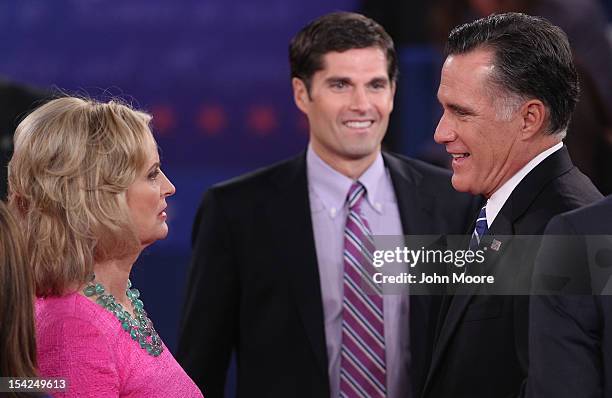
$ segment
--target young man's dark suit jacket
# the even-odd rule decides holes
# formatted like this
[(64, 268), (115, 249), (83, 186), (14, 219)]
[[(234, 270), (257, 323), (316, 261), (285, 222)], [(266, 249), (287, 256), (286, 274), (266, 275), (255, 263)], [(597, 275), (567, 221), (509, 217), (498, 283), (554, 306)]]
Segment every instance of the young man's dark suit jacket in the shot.
[[(423, 392), (423, 398), (495, 398), (516, 397), (520, 395), (528, 370), (528, 349), (527, 344), (529, 295), (518, 296), (465, 294), (444, 298), (430, 369)], [(528, 294), (533, 264), (540, 238), (529, 239), (527, 247), (523, 244), (511, 245), (511, 235), (541, 235), (550, 219), (557, 214), (594, 202), (602, 197), (589, 179), (574, 166), (564, 146), (535, 167), (516, 187), (489, 228), (489, 233), (485, 240), (490, 243), (496, 238), (500, 243), (499, 251), (489, 250), (482, 270), (497, 275), (497, 280), (510, 281), (517, 286), (522, 285)]]
[[(538, 295), (532, 297), (530, 319), (530, 374), (527, 398), (549, 397), (560, 398), (612, 398), (612, 298), (610, 288), (612, 273), (612, 195), (603, 200), (586, 207), (555, 217), (549, 224), (545, 233), (551, 235), (544, 239), (534, 273), (534, 290)], [(607, 295), (599, 295), (605, 288)]]
[[(237, 357), (237, 390), (240, 397), (325, 398), (330, 396), (327, 358), (320, 284), (310, 211), (305, 154), (293, 159), (213, 187), (205, 194), (194, 225), (193, 254), (177, 358), (208, 398), (222, 397), (231, 352), (235, 349)], [(389, 169), (398, 203), (403, 229), (406, 234), (464, 233), (478, 210), (480, 200), (452, 190), (449, 172), (415, 160), (384, 153), (385, 166)], [(428, 365), (440, 298), (415, 296), (410, 298), (410, 338), (412, 371), (410, 377), (412, 389), (418, 392), (422, 386)]]

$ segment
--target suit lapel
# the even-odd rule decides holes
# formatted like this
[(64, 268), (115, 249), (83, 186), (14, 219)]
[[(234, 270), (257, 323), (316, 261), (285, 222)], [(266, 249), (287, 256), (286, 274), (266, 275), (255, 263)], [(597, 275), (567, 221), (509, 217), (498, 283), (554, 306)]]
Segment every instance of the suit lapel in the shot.
[(273, 182), (278, 186), (278, 196), (272, 205), (268, 207), (270, 214), (268, 218), (272, 224), (273, 231), (277, 231), (277, 236), (285, 237), (278, 246), (278, 257), (284, 261), (288, 268), (288, 279), (291, 286), (290, 291), (294, 298), (303, 325), (321, 370), (327, 379), (328, 360), (326, 347), (319, 272), (313, 233), (306, 173), (306, 162), (304, 154), (290, 164), (290, 169), (272, 176)]
[[(431, 382), (434, 372), (443, 360), (444, 353), (450, 342), (455, 331), (459, 325), (463, 316), (476, 292), (477, 286), (470, 285), (460, 294), (442, 297), (442, 310), (438, 319), (442, 326), (439, 328), (431, 362), (431, 369), (427, 377), (425, 384), (426, 389)], [(500, 246), (500, 251), (488, 250), (486, 256), (486, 261), (482, 266), (489, 269), (494, 266), (502, 255), (507, 246), (507, 241), (512, 230), (512, 225), (506, 217), (500, 212), (494, 223), (499, 225), (497, 228), (498, 234), (503, 234), (503, 237), (499, 236)], [(490, 234), (483, 238), (482, 246), (490, 246), (494, 238)], [(497, 222), (500, 217), (505, 220), (502, 222)], [(474, 222), (470, 228), (474, 230)], [(466, 241), (466, 247), (470, 241)], [(445, 308), (449, 309), (444, 313)], [(488, 230), (491, 234), (492, 229)]]
[(431, 223), (429, 216), (431, 214), (434, 201), (434, 198), (426, 192), (418, 192), (418, 186), (423, 176), (412, 169), (408, 169), (405, 164), (393, 156), (383, 152), (383, 157), (385, 164), (389, 170), (398, 205), (401, 221), (403, 231), (405, 235), (414, 234), (426, 234), (431, 232), (428, 227)]
[[(404, 162), (387, 153), (383, 153), (384, 163), (388, 167), (394, 189), (404, 235), (424, 235), (432, 233), (430, 216), (434, 205), (434, 198), (423, 190), (419, 191), (419, 185), (423, 177), (415, 170), (406, 166)], [(426, 363), (430, 353), (425, 346), (426, 336), (432, 332), (426, 328), (432, 322), (430, 308), (431, 296), (411, 295), (409, 299), (409, 310), (410, 344), (413, 363)], [(417, 389), (416, 382), (425, 378), (427, 369), (411, 369), (413, 395)]]
[[(526, 212), (535, 199), (548, 183), (562, 174), (570, 170), (573, 166), (566, 148), (566, 146), (552, 154), (532, 170), (519, 184), (514, 190), (496, 217), (490, 228), (484, 244), (488, 247), (495, 238), (500, 244), (500, 251), (488, 250), (485, 266), (489, 269), (495, 265), (503, 255), (514, 232), (514, 222)], [(448, 312), (444, 318), (434, 350), (431, 366), (426, 382), (426, 389), (431, 380), (433, 374), (443, 359), (443, 355), (475, 292), (471, 289), (467, 291), (465, 295), (458, 295), (451, 297), (444, 297), (448, 306)], [(474, 223), (471, 228), (473, 231)]]
[[(446, 316), (442, 315), (439, 319), (442, 324), (436, 344), (432, 359), (432, 369), (434, 369), (439, 365), (443, 358), (443, 354), (471, 301), (475, 294), (478, 287), (474, 285), (469, 285), (466, 290), (457, 295), (451, 296), (445, 296), (443, 299), (443, 306), (446, 305), (448, 309)], [(490, 235), (483, 237), (483, 247), (490, 247), (494, 238), (498, 241), (500, 246), (499, 250), (487, 249), (486, 260), (481, 266), (486, 269), (492, 269), (499, 260), (508, 246), (511, 236), (511, 232), (504, 232), (502, 236), (495, 238)], [(429, 377), (432, 376), (430, 371)]]

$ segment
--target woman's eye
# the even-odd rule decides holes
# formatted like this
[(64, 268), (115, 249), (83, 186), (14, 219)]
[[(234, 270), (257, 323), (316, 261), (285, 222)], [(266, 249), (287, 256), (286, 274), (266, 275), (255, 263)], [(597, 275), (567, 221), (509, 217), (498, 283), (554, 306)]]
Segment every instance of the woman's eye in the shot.
[(157, 178), (160, 173), (160, 169), (157, 169), (155, 170), (149, 174), (149, 179), (151, 179), (153, 180)]

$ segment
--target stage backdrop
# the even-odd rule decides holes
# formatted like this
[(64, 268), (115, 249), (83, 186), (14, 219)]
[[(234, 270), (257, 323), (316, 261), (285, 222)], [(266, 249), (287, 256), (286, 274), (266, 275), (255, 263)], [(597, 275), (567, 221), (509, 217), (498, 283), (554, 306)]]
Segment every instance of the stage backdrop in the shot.
[(192, 221), (203, 192), (212, 184), (290, 156), (302, 150), (307, 142), (306, 122), (292, 103), (287, 51), (289, 41), (299, 28), (315, 17), (331, 11), (356, 9), (356, 0), (259, 0), (255, 1), (189, 0), (174, 2), (163, 0), (131, 1), (67, 0), (21, 2), (16, 0), (0, 2), (0, 77), (43, 88), (54, 87), (70, 93), (79, 93), (102, 99), (119, 96), (154, 115), (154, 129), (161, 151), (163, 168), (178, 189), (176, 195), (169, 199), (169, 238), (148, 249), (140, 258), (133, 272), (134, 285), (140, 289), (147, 309), (168, 346), (174, 351), (189, 258)]

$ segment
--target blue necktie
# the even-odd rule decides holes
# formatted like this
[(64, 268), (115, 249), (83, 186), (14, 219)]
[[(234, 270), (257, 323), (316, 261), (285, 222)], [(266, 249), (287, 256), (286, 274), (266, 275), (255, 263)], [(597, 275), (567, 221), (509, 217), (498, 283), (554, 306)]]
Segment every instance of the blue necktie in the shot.
[(488, 232), (488, 228), (486, 214), (486, 203), (480, 211), (478, 217), (476, 221), (475, 228), (471, 237), (469, 248), (470, 250), (475, 251), (479, 248), (482, 237)]

